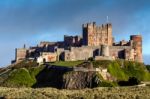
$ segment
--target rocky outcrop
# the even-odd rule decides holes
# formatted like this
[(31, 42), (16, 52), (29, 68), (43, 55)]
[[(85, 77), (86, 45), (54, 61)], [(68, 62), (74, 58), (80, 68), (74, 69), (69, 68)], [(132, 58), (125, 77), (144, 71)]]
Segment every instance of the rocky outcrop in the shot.
[(96, 73), (95, 71), (91, 71), (93, 68), (93, 64), (90, 62), (84, 62), (84, 63), (77, 65), (79, 66), (74, 67), (74, 71), (72, 71), (68, 72), (63, 75), (63, 84), (62, 88), (65, 89), (79, 89), (88, 88), (92, 88), (93, 86), (93, 78), (94, 78)]
[(36, 76), (36, 80), (37, 82), (31, 87), (35, 88), (44, 87), (51, 87), (60, 89), (62, 88), (63, 80), (63, 78), (62, 80), (64, 74), (67, 72), (72, 71), (72, 69), (70, 68), (59, 66), (47, 66)]
[(77, 71), (72, 71), (70, 72), (69, 72), (63, 75), (63, 88), (66, 89), (79, 89), (88, 88), (92, 88), (92, 81), (95, 74), (94, 72), (84, 72), (80, 71), (76, 72)]

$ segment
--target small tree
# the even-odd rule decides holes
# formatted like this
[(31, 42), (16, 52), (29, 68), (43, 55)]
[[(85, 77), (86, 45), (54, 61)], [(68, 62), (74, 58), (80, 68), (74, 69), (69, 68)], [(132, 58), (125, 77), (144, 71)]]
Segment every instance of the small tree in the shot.
[(95, 58), (92, 57), (88, 58), (88, 61), (94, 61), (94, 59)]
[(136, 85), (140, 84), (140, 80), (139, 80), (135, 77), (129, 77), (128, 83), (130, 84), (128, 85)]

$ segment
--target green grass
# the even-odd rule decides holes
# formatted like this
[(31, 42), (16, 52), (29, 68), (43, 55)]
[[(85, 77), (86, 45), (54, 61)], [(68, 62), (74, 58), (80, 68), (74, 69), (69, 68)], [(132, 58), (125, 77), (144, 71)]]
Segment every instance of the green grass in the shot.
[(18, 69), (16, 71), (16, 69), (12, 71), (10, 75), (6, 81), (4, 82), (4, 86), (16, 87), (23, 86), (29, 87), (33, 85), (35, 83), (31, 76), (30, 75), (29, 71), (25, 68), (22, 68)]
[(9, 75), (7, 79), (3, 82), (3, 86), (12, 87), (30, 87), (36, 83), (36, 78), (35, 78), (39, 72), (43, 70), (43, 66), (36, 66), (38, 67), (33, 67), (26, 69), (28, 68), (21, 68), (15, 69), (8, 74)]
[(52, 65), (61, 66), (65, 66), (70, 67), (78, 65), (84, 62), (85, 61), (56, 61), (58, 62), (50, 63)]
[(131, 77), (135, 77), (139, 79), (140, 80), (145, 81), (149, 81), (150, 79), (150, 74), (144, 65), (145, 64), (137, 63), (138, 62), (125, 61), (124, 64), (125, 64), (124, 68), (124, 72), (129, 76)]
[(118, 60), (113, 62), (108, 66), (108, 70), (111, 75), (117, 78), (117, 80), (128, 80), (129, 77), (135, 77), (140, 80), (143, 81), (150, 81), (150, 74), (144, 65), (144, 64), (136, 62), (130, 61), (123, 61), (124, 64), (122, 68), (121, 65), (121, 61)]
[[(146, 67), (142, 64), (137, 62), (128, 61), (124, 61), (117, 60), (115, 61), (92, 61), (94, 67), (100, 67), (107, 68), (109, 73), (115, 78), (116, 78), (118, 82), (118, 80), (125, 80), (127, 81), (129, 77), (135, 77), (140, 80), (143, 81), (150, 81), (150, 74)], [(3, 80), (4, 80), (4, 86), (13, 87), (20, 87), (25, 86), (29, 87), (35, 84), (36, 83), (36, 79), (35, 77), (40, 73), (38, 72), (42, 71), (44, 66), (35, 66), (36, 64), (34, 66), (30, 67), (31, 66), (30, 63), (22, 63), (16, 68), (14, 68), (10, 71), (0, 77), (1, 82)], [(66, 66), (71, 67), (82, 63), (85, 61), (58, 61), (60, 62), (49, 63), (52, 65), (62, 66)], [(48, 71), (49, 75), (54, 76), (51, 74), (59, 75), (63, 75), (59, 73), (54, 71), (54, 74), (53, 71)], [(101, 85), (108, 86), (113, 84), (109, 84), (109, 82), (105, 81), (107, 82), (102, 82)], [(102, 75), (98, 75), (98, 78), (101, 80), (103, 80), (101, 76)], [(122, 67), (122, 61), (124, 64)], [(2, 79), (4, 78), (8, 78), (6, 79)], [(27, 65), (28, 64), (30, 65)]]
[(119, 80), (127, 80), (128, 78), (127, 74), (126, 76), (123, 70), (117, 62), (111, 62), (113, 63), (108, 66), (108, 71), (111, 75), (115, 77)]
[(100, 61), (92, 61), (94, 67), (99, 68), (97, 67), (107, 68), (109, 73), (118, 80), (128, 80), (129, 77), (135, 77), (140, 80), (143, 81), (150, 81), (150, 74), (145, 65), (144, 64), (132, 61), (118, 60), (112, 61), (106, 60), (102, 60)]
[(36, 78), (35, 78), (40, 72), (41, 71), (42, 71), (44, 67), (42, 66), (37, 66), (39, 67), (35, 67), (28, 69), (31, 76), (35, 83), (36, 83)]

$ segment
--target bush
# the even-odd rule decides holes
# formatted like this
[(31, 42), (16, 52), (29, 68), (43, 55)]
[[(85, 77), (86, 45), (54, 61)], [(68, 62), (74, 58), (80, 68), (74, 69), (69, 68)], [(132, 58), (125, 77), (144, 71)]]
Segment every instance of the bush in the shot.
[(130, 77), (128, 81), (130, 85), (136, 85), (140, 84), (140, 80), (139, 80), (135, 77)]
[(88, 58), (88, 61), (94, 61), (94, 59), (95, 58), (92, 57)]
[(120, 81), (117, 83), (121, 86), (131, 86), (140, 84), (140, 80), (139, 80), (135, 77), (129, 77), (128, 81)]
[(147, 70), (150, 72), (150, 65), (146, 65)]

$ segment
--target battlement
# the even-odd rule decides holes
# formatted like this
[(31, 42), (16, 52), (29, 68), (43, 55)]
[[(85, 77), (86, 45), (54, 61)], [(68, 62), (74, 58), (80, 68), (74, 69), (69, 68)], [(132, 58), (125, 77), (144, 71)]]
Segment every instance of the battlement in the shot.
[(111, 28), (112, 26), (112, 24), (110, 23), (100, 25), (96, 25), (96, 22), (90, 22), (92, 23), (87, 23), (82, 25), (83, 28), (90, 28), (94, 27), (101, 28)]

